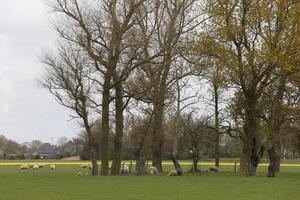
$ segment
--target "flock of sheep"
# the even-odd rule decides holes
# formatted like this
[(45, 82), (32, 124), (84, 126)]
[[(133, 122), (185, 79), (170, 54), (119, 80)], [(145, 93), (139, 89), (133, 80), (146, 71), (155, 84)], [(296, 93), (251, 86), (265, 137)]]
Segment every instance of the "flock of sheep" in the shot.
[[(46, 165), (44, 164), (32, 164), (34, 165), (29, 164), (25, 164), (20, 166), (20, 170), (26, 170), (32, 168), (33, 170), (37, 170), (37, 169), (46, 167)], [(53, 164), (49, 166), (51, 170), (55, 170), (56, 168), (57, 167)]]
[[(37, 164), (31, 165), (25, 164), (20, 166), (20, 170), (26, 170), (32, 168), (33, 170), (37, 170), (37, 169), (46, 167), (46, 165), (44, 164)], [(157, 175), (158, 173), (157, 167), (151, 166), (147, 171), (149, 175)], [(124, 164), (121, 166), (120, 173), (123, 174), (127, 174), (129, 173), (129, 169), (128, 165)], [(83, 164), (79, 166), (82, 169), (87, 169), (92, 170), (93, 168), (94, 167), (90, 164)], [(219, 168), (214, 166), (212, 166), (208, 168), (208, 171), (218, 172), (219, 170)], [(178, 176), (178, 174), (176, 170), (171, 170), (168, 174), (168, 176)], [(87, 172), (85, 173), (79, 172), (78, 171), (77, 176), (89, 175), (89, 173)], [(52, 170), (55, 170), (56, 168), (57, 167), (53, 164), (48, 167)]]

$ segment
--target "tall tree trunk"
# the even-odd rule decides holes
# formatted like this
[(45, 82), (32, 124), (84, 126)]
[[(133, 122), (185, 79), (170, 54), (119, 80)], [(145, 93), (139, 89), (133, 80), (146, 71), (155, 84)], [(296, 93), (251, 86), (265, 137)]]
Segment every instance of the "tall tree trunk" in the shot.
[[(163, 141), (162, 134), (163, 128), (162, 130), (163, 122), (164, 104), (159, 98), (158, 101), (155, 102), (154, 109), (154, 113), (152, 125), (153, 136), (152, 141), (152, 149), (153, 151), (152, 166), (155, 166), (159, 172), (162, 172), (162, 149)], [(158, 97), (161, 98), (163, 97)]]
[(135, 170), (135, 174), (139, 176), (139, 175), (143, 175), (146, 174), (146, 169), (145, 167), (146, 159), (143, 154), (143, 148), (139, 148), (135, 153), (136, 165)]
[(242, 143), (242, 153), (240, 161), (240, 175), (243, 176), (250, 176), (250, 170), (249, 172), (250, 167), (251, 153), (251, 145), (248, 140), (244, 137), (245, 138)]
[(215, 161), (215, 166), (219, 168), (219, 164), (220, 150), (220, 143), (219, 126), (219, 98), (218, 87), (218, 83), (216, 83), (213, 85), (214, 91), (214, 107), (215, 117), (215, 131), (216, 135), (215, 142)]
[(279, 172), (280, 168), (280, 149), (281, 145), (280, 132), (284, 117), (283, 102), (284, 95), (286, 88), (286, 84), (287, 76), (283, 73), (280, 78), (279, 84), (272, 105), (270, 122), (270, 126), (269, 128), (271, 133), (270, 134), (269, 138), (270, 144), (271, 142), (270, 148), (268, 151), (270, 163), (269, 164), (268, 172), (267, 176), (270, 177), (275, 177), (275, 172)]
[(102, 118), (101, 147), (101, 175), (109, 175), (109, 115), (110, 95), (110, 86), (111, 76), (108, 72), (105, 76), (105, 78), (103, 87), (102, 100)]
[(95, 145), (91, 145), (90, 148), (90, 157), (92, 164), (92, 176), (94, 176), (98, 175), (98, 170), (97, 155), (97, 149)]
[[(136, 163), (135, 174), (139, 176), (139, 175), (143, 175), (146, 174), (146, 170), (145, 165), (146, 159), (144, 155), (144, 149), (146, 134), (142, 136), (142, 138), (137, 149), (136, 150), (134, 154), (135, 155)], [(148, 129), (147, 130), (148, 132)]]
[(87, 134), (87, 140), (88, 146), (89, 158), (91, 161), (93, 167), (92, 170), (92, 176), (94, 176), (98, 175), (98, 171), (97, 154), (97, 147), (96, 147), (98, 143), (97, 142), (98, 137), (96, 137), (95, 132), (94, 134), (89, 123), (88, 114), (88, 113), (85, 106), (83, 109), (83, 113), (85, 113), (83, 119), (84, 124)]
[(178, 138), (177, 134), (178, 134), (176, 130), (175, 129), (175, 134), (173, 142), (172, 151), (175, 156), (177, 155), (178, 149)]
[(273, 138), (270, 139), (271, 143), (271, 145), (268, 150), (269, 160), (268, 174), (266, 175), (269, 177), (275, 177), (275, 173), (280, 171), (280, 157), (281, 159), (280, 150), (280, 140), (279, 133), (277, 133), (272, 135)]
[(219, 168), (220, 158), (220, 147), (219, 145), (220, 141), (220, 137), (218, 133), (217, 133), (215, 141), (215, 156), (214, 154), (215, 158), (215, 166)]
[(137, 176), (144, 175), (148, 172), (145, 171), (147, 170), (145, 165), (146, 161), (146, 159), (141, 156), (137, 158), (136, 157), (136, 162), (135, 173)]
[(191, 172), (196, 172), (200, 170), (198, 168), (199, 156), (197, 155), (193, 155), (193, 158), (192, 162), (193, 160), (193, 165), (191, 170), (193, 171)]
[(251, 92), (250, 95), (245, 95), (246, 106), (245, 113), (244, 135), (242, 138), (242, 154), (240, 162), (240, 175), (245, 176), (255, 176), (256, 174), (256, 170), (263, 152), (263, 150), (259, 144), (257, 140), (258, 139), (257, 135), (257, 131), (259, 124), (259, 120), (257, 116), (257, 100), (255, 96), (253, 96), (254, 92)]
[[(176, 80), (176, 85), (177, 97), (177, 101), (175, 119), (175, 128), (174, 139), (172, 149), (173, 155), (175, 156), (177, 155), (178, 147), (178, 132), (179, 126), (178, 124), (180, 116), (181, 108), (180, 106), (181, 102), (181, 87), (179, 81), (180, 80)], [(177, 71), (176, 72), (176, 76), (178, 76)]]
[(123, 92), (122, 83), (120, 83), (115, 86), (116, 96), (115, 104), (116, 112), (116, 130), (114, 142), (114, 149), (112, 166), (111, 170), (111, 174), (119, 174), (120, 172), (121, 167), (122, 149), (122, 142), (124, 130), (124, 122), (123, 111), (124, 107), (123, 96)]
[(274, 145), (272, 145), (272, 147), (268, 149), (268, 153), (270, 161), (268, 162), (270, 162), (268, 168), (268, 172), (267, 176), (270, 177), (275, 177), (276, 169), (276, 151)]

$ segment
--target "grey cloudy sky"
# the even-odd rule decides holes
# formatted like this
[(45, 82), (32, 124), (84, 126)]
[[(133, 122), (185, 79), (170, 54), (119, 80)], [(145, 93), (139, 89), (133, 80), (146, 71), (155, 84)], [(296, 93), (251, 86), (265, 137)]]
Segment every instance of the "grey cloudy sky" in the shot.
[(43, 66), (39, 61), (38, 56), (43, 49), (53, 48), (55, 43), (56, 37), (55, 32), (52, 30), (49, 11), (42, 0), (0, 0), (0, 134), (4, 134), (5, 136), (18, 142), (30, 141), (34, 139), (38, 139), (50, 142), (52, 137), (56, 140), (59, 136), (66, 136), (70, 138), (76, 135), (79, 130), (75, 122), (69, 122), (69, 112), (55, 102), (52, 96), (49, 95), (47, 91), (38, 86), (37, 80), (43, 72)]

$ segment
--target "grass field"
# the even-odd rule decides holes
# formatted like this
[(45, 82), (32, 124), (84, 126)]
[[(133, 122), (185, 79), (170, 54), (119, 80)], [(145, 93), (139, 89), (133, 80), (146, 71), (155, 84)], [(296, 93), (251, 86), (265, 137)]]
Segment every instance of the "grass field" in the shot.
[[(285, 200), (283, 199), (295, 200), (300, 199), (300, 167), (291, 166), (289, 167), (282, 167), (281, 173), (275, 178), (270, 179), (265, 177), (266, 171), (266, 166), (259, 167), (258, 176), (249, 178), (239, 177), (237, 173), (233, 173), (233, 166), (222, 166), (220, 173), (204, 172), (197, 174), (185, 173), (184, 177), (169, 177), (164, 174), (156, 176), (139, 176), (129, 175), (105, 177), (76, 176), (77, 172), (88, 172), (88, 170), (81, 169), (71, 161), (72, 165), (57, 165), (57, 171), (52, 171), (48, 168), (42, 168), (36, 171), (32, 170), (20, 171), (17, 166), (6, 166), (2, 163), (19, 163), (15, 161), (8, 162), (6, 161), (0, 161), (0, 200), (94, 200), (99, 199), (108, 200), (112, 199), (131, 200), (192, 200), (196, 199), (211, 200), (272, 200)], [(173, 167), (170, 165), (165, 165), (166, 171)], [(184, 165), (185, 170), (188, 170), (188, 165)], [(299, 164), (299, 162), (293, 162), (293, 164)], [(208, 166), (201, 166), (204, 169)]]

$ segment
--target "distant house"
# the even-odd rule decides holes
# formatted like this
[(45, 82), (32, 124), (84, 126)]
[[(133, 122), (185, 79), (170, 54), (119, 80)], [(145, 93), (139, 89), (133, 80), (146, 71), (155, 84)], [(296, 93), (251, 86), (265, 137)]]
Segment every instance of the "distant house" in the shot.
[(51, 143), (44, 143), (40, 146), (39, 151), (39, 155), (44, 158), (56, 158), (56, 157), (58, 153), (58, 148), (54, 145), (49, 144)]

